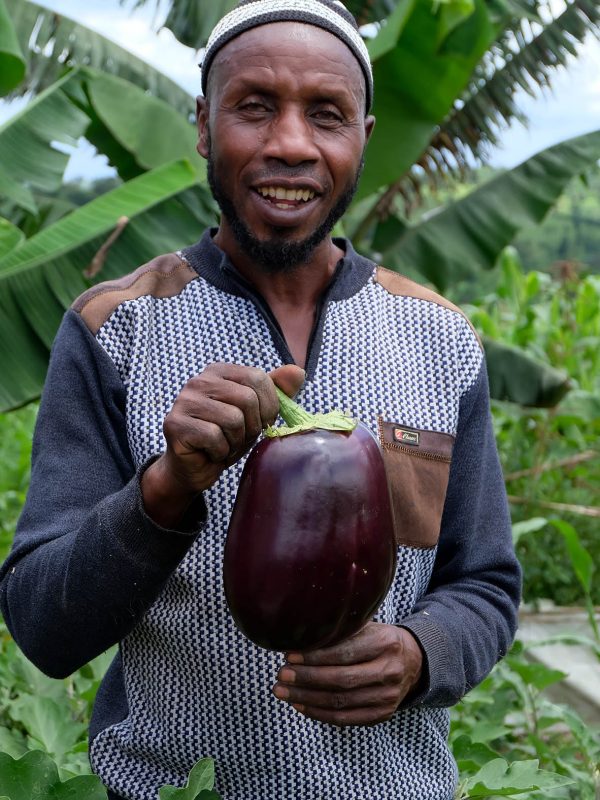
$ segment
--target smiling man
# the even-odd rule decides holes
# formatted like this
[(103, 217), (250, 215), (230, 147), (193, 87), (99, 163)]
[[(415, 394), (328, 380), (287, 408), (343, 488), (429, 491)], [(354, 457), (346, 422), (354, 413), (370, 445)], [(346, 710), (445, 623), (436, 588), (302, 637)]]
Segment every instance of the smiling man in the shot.
[[(5, 620), (25, 653), (49, 675), (65, 676), (118, 641), (119, 650), (98, 692), (90, 734), (91, 764), (110, 790), (110, 800), (155, 800), (161, 784), (183, 784), (193, 763), (205, 755), (216, 759), (216, 788), (225, 800), (312, 798), (320, 800), (452, 800), (457, 770), (447, 744), (449, 707), (486, 676), (513, 641), (521, 575), (511, 544), (509, 515), (491, 425), (485, 367), (480, 342), (462, 313), (438, 295), (360, 257), (347, 240), (331, 238), (331, 230), (353, 198), (372, 126), (373, 83), (369, 57), (352, 18), (338, 0), (256, 0), (242, 2), (216, 26), (207, 46), (198, 109), (198, 151), (208, 162), (209, 183), (223, 213), (219, 226), (179, 253), (161, 256), (119, 281), (94, 287), (78, 299), (65, 318), (55, 344), (36, 432), (31, 485), (11, 555), (3, 568), (1, 601)], [(278, 409), (274, 382), (312, 411), (345, 408), (370, 427), (382, 446), (393, 507), (398, 564), (393, 586), (373, 621), (343, 643), (314, 652), (279, 654), (258, 649), (234, 627), (222, 589), (222, 560), (226, 531), (245, 456)]]

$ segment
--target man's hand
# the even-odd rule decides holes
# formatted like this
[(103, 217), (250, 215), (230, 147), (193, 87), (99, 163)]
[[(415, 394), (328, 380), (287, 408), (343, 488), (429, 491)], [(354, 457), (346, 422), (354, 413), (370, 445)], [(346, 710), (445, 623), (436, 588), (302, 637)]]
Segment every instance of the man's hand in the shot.
[(164, 421), (163, 427), (168, 449), (144, 472), (141, 485), (145, 509), (149, 516), (164, 527), (173, 527), (179, 522), (194, 497), (212, 485), (224, 470), (242, 457), (254, 443), (263, 428), (275, 421), (279, 407), (274, 382), (291, 397), (299, 390), (304, 379), (304, 371), (293, 365), (286, 365), (267, 374), (261, 369), (229, 364), (218, 363), (211, 365), (186, 383)]
[(419, 644), (408, 630), (391, 625), (370, 622), (354, 636), (334, 646), (302, 654), (287, 654), (286, 664), (279, 671), (278, 680), (273, 689), (275, 696), (289, 703), (302, 714), (313, 719), (339, 726), (358, 725), (373, 725), (390, 719), (406, 696), (418, 686), (423, 666), (423, 657)]

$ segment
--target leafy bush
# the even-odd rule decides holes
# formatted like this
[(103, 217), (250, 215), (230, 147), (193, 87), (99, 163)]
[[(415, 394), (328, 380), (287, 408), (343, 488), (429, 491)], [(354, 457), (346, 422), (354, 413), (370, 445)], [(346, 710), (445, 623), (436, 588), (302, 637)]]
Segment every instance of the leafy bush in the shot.
[[(475, 326), (486, 336), (519, 347), (568, 374), (572, 388), (557, 407), (549, 409), (526, 408), (506, 403), (493, 403), (495, 430), (512, 505), (513, 518), (516, 522), (542, 514), (564, 520), (576, 529), (581, 544), (588, 550), (594, 563), (600, 563), (600, 540), (597, 535), (600, 512), (597, 488), (600, 484), (600, 452), (597, 445), (600, 435), (600, 275), (579, 276), (575, 270), (565, 271), (559, 279), (540, 272), (524, 273), (515, 251), (509, 248), (501, 260), (501, 276), (495, 291), (466, 309)], [(559, 605), (575, 605), (584, 599), (581, 586), (572, 567), (561, 532), (554, 526), (546, 526), (519, 539), (517, 551), (524, 568), (524, 598), (531, 602), (539, 598), (549, 598)], [(593, 602), (600, 603), (600, 588), (598, 584), (592, 587)]]

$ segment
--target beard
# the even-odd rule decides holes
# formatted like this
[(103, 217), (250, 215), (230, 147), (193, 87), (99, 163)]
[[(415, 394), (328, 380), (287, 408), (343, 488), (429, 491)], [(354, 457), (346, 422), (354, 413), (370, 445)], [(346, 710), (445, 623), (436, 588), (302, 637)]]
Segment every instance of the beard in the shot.
[[(209, 141), (208, 145), (207, 178), (212, 193), (224, 217), (227, 221), (240, 248), (266, 274), (279, 274), (292, 271), (296, 268), (308, 262), (316, 247), (324, 241), (347, 210), (355, 194), (364, 163), (362, 158), (356, 173), (323, 222), (305, 239), (298, 241), (290, 241), (286, 239), (287, 229), (274, 229), (274, 235), (268, 240), (259, 240), (241, 219), (231, 198), (228, 194), (218, 176)], [(288, 175), (297, 177), (300, 173), (298, 169), (288, 167), (284, 169)]]

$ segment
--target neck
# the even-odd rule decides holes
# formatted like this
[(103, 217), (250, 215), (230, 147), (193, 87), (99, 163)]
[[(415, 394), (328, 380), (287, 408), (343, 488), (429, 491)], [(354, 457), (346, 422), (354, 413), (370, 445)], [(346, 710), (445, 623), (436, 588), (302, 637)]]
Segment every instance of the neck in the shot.
[(337, 264), (344, 253), (329, 236), (312, 252), (309, 260), (283, 272), (269, 273), (250, 259), (242, 250), (225, 225), (222, 222), (214, 239), (215, 244), (227, 254), (232, 263), (243, 277), (257, 289), (271, 307), (288, 305), (297, 308), (314, 308), (319, 298), (331, 280)]

